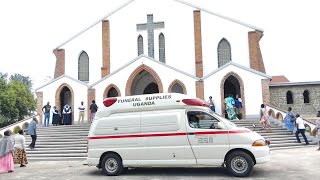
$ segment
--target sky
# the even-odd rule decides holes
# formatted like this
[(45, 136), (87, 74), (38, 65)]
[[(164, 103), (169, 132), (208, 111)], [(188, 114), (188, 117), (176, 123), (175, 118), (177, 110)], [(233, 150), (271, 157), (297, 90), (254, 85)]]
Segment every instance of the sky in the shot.
[[(8, 1), (0, 0), (0, 72), (11, 74), (18, 73), (29, 77), (33, 80), (34, 88), (38, 87), (53, 77), (55, 65), (55, 57), (52, 50), (71, 37), (103, 17), (111, 11), (128, 1), (126, 0), (12, 0)], [(271, 76), (276, 75), (285, 75), (291, 82), (320, 81), (320, 72), (318, 67), (320, 58), (320, 29), (319, 22), (320, 12), (317, 0), (222, 0), (184, 0), (186, 1), (208, 9), (216, 13), (233, 18), (260, 28), (264, 30), (264, 35), (260, 42), (260, 46), (267, 74)]]

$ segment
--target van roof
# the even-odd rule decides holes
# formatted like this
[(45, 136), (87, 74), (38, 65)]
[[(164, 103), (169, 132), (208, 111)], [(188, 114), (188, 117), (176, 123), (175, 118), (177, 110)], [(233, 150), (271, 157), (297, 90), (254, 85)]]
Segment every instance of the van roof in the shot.
[(98, 111), (97, 116), (108, 116), (111, 114), (119, 112), (127, 112), (144, 111), (148, 111), (166, 109), (170, 109), (185, 108), (188, 106), (204, 106), (209, 107), (208, 103), (201, 99), (183, 94), (177, 93), (158, 93), (156, 94), (151, 94), (131, 96), (119, 97), (113, 97), (104, 99), (104, 107)]

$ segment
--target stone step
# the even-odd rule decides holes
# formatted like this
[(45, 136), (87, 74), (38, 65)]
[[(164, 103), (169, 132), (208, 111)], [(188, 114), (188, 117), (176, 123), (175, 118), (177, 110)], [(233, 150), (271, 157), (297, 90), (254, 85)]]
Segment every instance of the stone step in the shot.
[[(37, 138), (37, 142), (40, 141), (50, 141), (59, 142), (72, 141), (83, 140), (87, 140), (87, 136), (80, 136), (78, 137), (71, 137), (61, 138), (63, 137), (59, 138), (45, 137), (38, 138), (40, 137)], [(30, 138), (26, 138), (26, 141), (31, 142), (32, 139)]]
[(32, 149), (34, 150), (27, 151), (29, 155), (34, 154), (67, 154), (72, 153), (70, 154), (75, 153), (87, 153), (87, 150), (86, 149), (82, 149), (76, 150), (78, 149), (72, 150), (56, 150), (58, 149), (50, 150), (44, 150)]
[[(66, 142), (49, 142), (45, 141), (41, 142), (36, 141), (36, 146), (39, 145), (71, 145), (76, 146), (82, 144), (87, 144), (87, 141), (82, 141)], [(26, 142), (26, 144), (30, 144), (32, 142)]]
[(50, 145), (46, 144), (37, 144), (36, 142), (36, 149), (41, 148), (61, 148), (65, 147), (66, 148), (79, 147), (83, 147), (87, 148), (87, 144), (75, 144), (77, 145), (73, 144), (61, 144), (63, 145), (59, 144), (53, 144), (55, 145), (51, 144)]
[[(88, 133), (80, 133), (82, 134), (74, 133), (75, 134), (70, 133), (66, 134), (61, 133), (59, 134), (37, 134), (37, 138), (44, 137), (54, 137), (58, 138), (61, 137), (59, 138), (68, 137), (78, 137), (76, 136), (84, 137), (88, 136)], [(26, 138), (28, 138), (27, 136)], [(29, 138), (31, 138), (30, 136)]]
[(288, 143), (274, 144), (271, 143), (269, 146), (271, 148), (279, 147), (283, 147), (298, 146), (306, 146), (304, 142), (302, 143)]
[(26, 150), (27, 152), (38, 151), (43, 151), (54, 150), (52, 149), (57, 150), (87, 150), (87, 146), (83, 146), (71, 147), (60, 146), (54, 147), (46, 147), (36, 146), (36, 148), (35, 149), (31, 149), (27, 148)]
[(85, 157), (85, 158), (87, 157), (87, 153), (86, 152), (84, 153), (59, 153), (61, 154), (57, 153), (52, 153), (36, 154), (27, 154), (27, 158), (34, 157)]

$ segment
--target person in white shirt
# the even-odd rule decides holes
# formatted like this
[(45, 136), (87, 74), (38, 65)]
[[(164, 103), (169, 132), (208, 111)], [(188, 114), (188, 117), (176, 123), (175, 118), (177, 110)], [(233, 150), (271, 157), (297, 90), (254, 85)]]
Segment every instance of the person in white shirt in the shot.
[(16, 164), (20, 164), (20, 167), (25, 167), (28, 163), (26, 155), (25, 137), (23, 135), (23, 130), (19, 130), (19, 133), (15, 135), (14, 140), (14, 163)]
[(85, 108), (83, 101), (81, 102), (81, 106), (79, 106), (78, 110), (79, 108), (79, 116), (78, 123), (79, 125), (83, 123), (84, 118)]
[(299, 136), (300, 132), (301, 133), (306, 143), (307, 146), (309, 144), (308, 140), (305, 135), (305, 128), (303, 120), (298, 113), (297, 115), (296, 113), (296, 120), (297, 130), (295, 134), (296, 138), (299, 143), (301, 143)]

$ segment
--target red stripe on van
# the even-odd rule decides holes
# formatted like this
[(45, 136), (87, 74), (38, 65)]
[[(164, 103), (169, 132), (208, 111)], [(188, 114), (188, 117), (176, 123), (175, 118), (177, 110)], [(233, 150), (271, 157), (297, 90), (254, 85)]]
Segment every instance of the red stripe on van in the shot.
[(186, 135), (186, 133), (184, 132), (180, 133), (173, 133), (157, 134), (141, 134), (125, 135), (118, 135), (102, 136), (97, 136), (89, 137), (87, 138), (91, 140), (94, 139), (103, 139), (120, 138), (128, 138), (145, 137), (154, 137), (171, 136), (179, 136)]
[[(89, 140), (100, 139), (106, 139), (123, 138), (129, 138), (146, 137), (155, 137), (172, 136), (180, 136), (187, 135), (187, 133), (186, 132), (182, 132), (180, 133), (172, 133), (154, 134), (141, 134), (123, 135), (118, 135), (100, 136), (96, 136), (88, 137)], [(244, 133), (248, 133), (251, 131), (245, 130), (233, 130), (229, 131), (213, 131), (191, 132), (189, 133), (194, 133), (195, 135), (218, 134), (235, 134)]]

